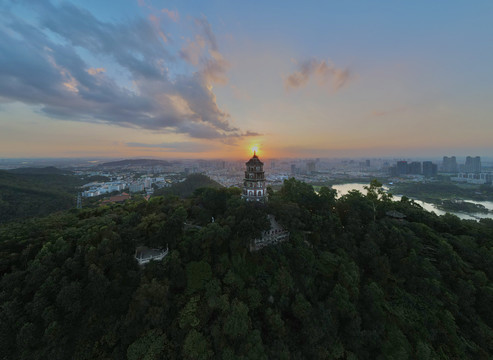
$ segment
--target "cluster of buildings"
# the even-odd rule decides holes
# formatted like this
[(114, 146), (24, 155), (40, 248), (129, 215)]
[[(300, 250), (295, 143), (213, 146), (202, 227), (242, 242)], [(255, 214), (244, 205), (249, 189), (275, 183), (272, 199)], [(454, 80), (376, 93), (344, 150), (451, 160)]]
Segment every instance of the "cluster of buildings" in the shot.
[(94, 182), (86, 184), (82, 187), (88, 190), (83, 191), (82, 194), (83, 197), (93, 197), (105, 194), (108, 194), (116, 191), (120, 192), (128, 188), (128, 184), (124, 182), (119, 180), (118, 181), (102, 182)]
[(320, 159), (317, 158), (316, 160), (308, 160), (301, 163), (303, 164), (291, 164), (290, 169), (291, 175), (297, 175), (301, 174), (308, 175), (315, 173), (318, 170)]
[(481, 158), (478, 156), (475, 157), (467, 156), (464, 164), (458, 164), (455, 156), (448, 157), (444, 155), (442, 165), (442, 171), (446, 173), (481, 173), (482, 168), (481, 163)]
[(390, 171), (390, 175), (394, 177), (400, 177), (404, 175), (422, 175), (426, 177), (433, 177), (437, 175), (438, 165), (430, 161), (425, 161), (421, 162), (415, 161), (411, 162), (403, 161), (398, 161), (395, 166), (391, 166), (389, 169)]
[(493, 175), (490, 173), (458, 173), (457, 176), (451, 178), (451, 180), (457, 182), (461, 182), (480, 185), (483, 184), (491, 183), (493, 179)]
[(145, 176), (137, 179), (128, 178), (128, 180), (124, 179), (119, 179), (114, 181), (104, 182), (94, 182), (86, 184), (81, 188), (87, 189), (81, 193), (83, 197), (93, 197), (127, 190), (131, 193), (139, 193), (145, 191), (147, 195), (153, 194), (153, 184), (159, 188), (172, 186), (172, 181), (164, 178), (165, 177), (149, 177)]
[(455, 174), (455, 176), (451, 177), (451, 181), (460, 182), (474, 184), (486, 184), (492, 182), (493, 177), (491, 172), (483, 172), (482, 169), (481, 158), (478, 156), (473, 157), (471, 156), (467, 156), (464, 164), (458, 164), (455, 156), (448, 157), (444, 155), (442, 165), (442, 171), (446, 173)]
[[(461, 182), (475, 184), (484, 184), (491, 183), (493, 177), (491, 172), (482, 171), (481, 157), (477, 156), (467, 156), (464, 164), (458, 164), (456, 156), (444, 156), (440, 169), (442, 174), (449, 175), (453, 175), (450, 180), (457, 182)], [(389, 167), (389, 172), (392, 177), (397, 177), (419, 175), (426, 177), (436, 177), (438, 170), (438, 165), (430, 161), (425, 161), (421, 162), (415, 161), (410, 162), (406, 161), (397, 161), (395, 165)]]

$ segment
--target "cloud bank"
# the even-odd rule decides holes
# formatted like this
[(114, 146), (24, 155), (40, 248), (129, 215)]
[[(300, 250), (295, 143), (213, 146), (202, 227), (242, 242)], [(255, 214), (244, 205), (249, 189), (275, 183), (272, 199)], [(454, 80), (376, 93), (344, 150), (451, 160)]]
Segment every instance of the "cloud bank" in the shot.
[(207, 144), (203, 143), (191, 142), (186, 141), (182, 142), (172, 142), (152, 144), (145, 143), (129, 142), (125, 145), (129, 147), (141, 148), (145, 148), (160, 149), (164, 150), (168, 152), (187, 152), (191, 153), (204, 152), (213, 150), (218, 149), (216, 145), (208, 143)]
[[(204, 41), (195, 51), (196, 62), (188, 60), (188, 66), (193, 65), (192, 70), (183, 72), (185, 55), (172, 50), (165, 29), (168, 22), (179, 22), (179, 13), (165, 9), (158, 21), (151, 16), (147, 19), (140, 18), (125, 22), (105, 22), (98, 19), (89, 12), (65, 1), (56, 6), (48, 1), (40, 0), (33, 2), (12, 1), (12, 8), (22, 4), (36, 15), (35, 20), (25, 17), (20, 18), (13, 12), (6, 10), (0, 12), (0, 102), (17, 102), (40, 106), (42, 113), (64, 120), (99, 122), (120, 126), (186, 134), (193, 138), (226, 139), (251, 135), (231, 125), (231, 115), (219, 108), (211, 84), (217, 83), (223, 84), (227, 82), (226, 72), (229, 65), (219, 52), (217, 41), (210, 25), (205, 17), (195, 19), (196, 40)], [(120, 78), (109, 72), (102, 63), (110, 63), (124, 75)], [(99, 60), (102, 64), (93, 64)]]
[(329, 61), (323, 60), (319, 60), (315, 58), (311, 58), (297, 64), (296, 70), (285, 78), (285, 86), (286, 90), (291, 90), (301, 88), (307, 85), (310, 79), (314, 79), (319, 86), (331, 86), (335, 92), (345, 86), (351, 77), (348, 68), (337, 68)]

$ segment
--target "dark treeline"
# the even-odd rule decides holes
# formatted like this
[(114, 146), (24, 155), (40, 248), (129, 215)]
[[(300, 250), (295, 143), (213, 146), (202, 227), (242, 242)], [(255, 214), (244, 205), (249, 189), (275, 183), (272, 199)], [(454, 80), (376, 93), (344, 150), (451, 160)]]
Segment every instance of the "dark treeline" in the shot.
[[(311, 186), (291, 179), (263, 205), (241, 201), (239, 189), (198, 189), (187, 200), (171, 195), (93, 209), (74, 210), (40, 219), (0, 226), (0, 359), (399, 359), (487, 359), (493, 356), (493, 220), (463, 221), (453, 215), (439, 216), (424, 211), (407, 198), (394, 203), (374, 181), (364, 195), (355, 190), (337, 200), (333, 190), (323, 187), (316, 195)], [(250, 253), (247, 248), (250, 241), (270, 226), (266, 214), (272, 214), (292, 233), (289, 242)], [(171, 248), (166, 259), (139, 268), (133, 256), (137, 245)], [(393, 209), (407, 216), (403, 222), (385, 214)]]
[(396, 194), (403, 194), (407, 196), (436, 203), (440, 203), (444, 199), (468, 199), (482, 201), (493, 201), (493, 186), (490, 184), (475, 185), (469, 184), (459, 184), (441, 180), (443, 181), (438, 182), (422, 183), (417, 182), (401, 183), (394, 184), (392, 187), (392, 191)]

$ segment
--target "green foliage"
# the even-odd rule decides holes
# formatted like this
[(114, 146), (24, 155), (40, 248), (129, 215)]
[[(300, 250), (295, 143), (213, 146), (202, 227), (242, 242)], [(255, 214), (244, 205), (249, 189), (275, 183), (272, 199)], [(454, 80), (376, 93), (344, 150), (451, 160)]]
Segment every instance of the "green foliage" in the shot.
[(187, 287), (189, 292), (192, 293), (198, 290), (203, 289), (205, 285), (212, 277), (212, 271), (210, 266), (206, 261), (195, 262), (193, 261), (188, 264), (186, 268), (187, 274)]
[(183, 348), (183, 358), (188, 359), (199, 360), (212, 358), (213, 353), (210, 349), (209, 343), (208, 343), (206, 338), (199, 332), (194, 329), (192, 329), (185, 338)]
[(144, 334), (129, 346), (127, 350), (127, 360), (155, 360), (162, 359), (164, 350), (166, 346), (166, 336), (159, 330), (154, 329), (149, 331)]
[[(493, 354), (493, 220), (463, 221), (452, 215), (438, 216), (424, 211), (409, 199), (395, 202), (382, 193), (380, 184), (372, 181), (365, 194), (353, 191), (337, 200), (332, 189), (321, 187), (317, 194), (309, 185), (290, 179), (280, 191), (272, 193), (268, 204), (245, 203), (236, 189), (201, 189), (185, 200), (169, 195), (74, 212), (63, 212), (44, 218), (2, 224), (0, 231), (0, 359), (211, 359), (489, 359)], [(269, 228), (268, 213), (290, 230), (290, 241), (252, 253), (248, 251), (249, 241)], [(139, 267), (133, 257), (136, 246), (163, 247), (168, 243), (171, 251), (164, 260)], [(391, 209), (406, 215), (405, 221), (395, 220), (385, 215)]]

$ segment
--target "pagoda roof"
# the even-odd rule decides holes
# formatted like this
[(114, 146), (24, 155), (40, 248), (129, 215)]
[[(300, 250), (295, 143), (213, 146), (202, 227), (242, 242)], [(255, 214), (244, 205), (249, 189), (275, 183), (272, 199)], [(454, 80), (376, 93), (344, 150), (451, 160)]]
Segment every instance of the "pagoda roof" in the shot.
[(246, 161), (246, 165), (255, 165), (259, 164), (260, 165), (264, 165), (260, 160), (254, 151), (254, 154), (251, 159), (247, 162)]

